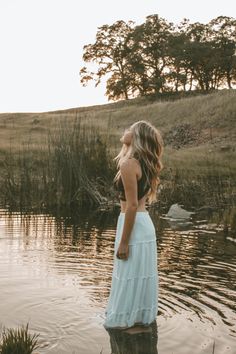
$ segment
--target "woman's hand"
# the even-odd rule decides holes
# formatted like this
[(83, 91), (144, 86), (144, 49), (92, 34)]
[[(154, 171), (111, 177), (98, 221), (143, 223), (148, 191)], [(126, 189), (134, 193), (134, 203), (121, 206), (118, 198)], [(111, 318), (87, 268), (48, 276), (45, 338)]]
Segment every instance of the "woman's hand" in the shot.
[(116, 255), (118, 259), (126, 260), (128, 259), (129, 251), (129, 247), (128, 243), (120, 242), (119, 247), (117, 251)]

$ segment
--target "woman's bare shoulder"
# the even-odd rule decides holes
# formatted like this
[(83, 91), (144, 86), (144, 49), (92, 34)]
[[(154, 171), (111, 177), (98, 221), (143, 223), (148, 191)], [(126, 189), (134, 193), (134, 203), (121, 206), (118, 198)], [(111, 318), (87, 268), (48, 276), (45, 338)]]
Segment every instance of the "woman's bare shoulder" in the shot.
[(138, 160), (137, 159), (133, 157), (128, 157), (130, 158), (122, 158), (120, 162), (120, 165), (124, 165), (129, 166), (136, 164), (136, 165), (140, 165)]
[(139, 160), (133, 156), (128, 157), (124, 156), (125, 157), (122, 157), (120, 161), (122, 162), (125, 161), (136, 161), (134, 162), (139, 163)]
[(138, 176), (140, 175), (140, 165), (137, 159), (131, 157), (122, 161), (120, 165), (120, 171), (124, 173), (125, 172), (129, 173), (129, 174), (133, 172)]

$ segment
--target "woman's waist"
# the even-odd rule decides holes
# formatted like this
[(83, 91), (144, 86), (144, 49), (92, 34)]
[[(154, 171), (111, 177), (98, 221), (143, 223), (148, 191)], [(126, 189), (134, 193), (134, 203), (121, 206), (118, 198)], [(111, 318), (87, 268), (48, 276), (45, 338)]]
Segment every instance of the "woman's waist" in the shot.
[[(144, 202), (140, 203), (137, 208), (136, 211), (137, 212), (147, 212), (148, 214), (148, 209), (147, 211), (146, 206), (145, 200)], [(121, 201), (120, 203), (121, 209), (121, 213), (125, 213), (126, 207), (126, 203), (125, 201)]]
[[(150, 215), (148, 210), (144, 208), (145, 209), (136, 210), (135, 213), (135, 220), (142, 218), (147, 218), (152, 222)], [(126, 211), (125, 209), (124, 212), (121, 208), (119, 215), (119, 218), (121, 218), (125, 219)]]
[[(136, 211), (136, 215), (139, 214), (140, 214), (144, 213), (149, 215), (149, 213), (147, 209), (143, 209), (145, 210), (138, 210)], [(127, 211), (122, 211), (121, 209), (120, 214), (124, 214), (125, 216), (126, 212)]]
[[(145, 242), (153, 240), (156, 240), (156, 231), (152, 220), (150, 216), (148, 211), (138, 211), (140, 212), (136, 212), (135, 218), (130, 237), (130, 240), (132, 240), (132, 242)], [(123, 230), (124, 226), (125, 218), (125, 213), (120, 212), (118, 220), (116, 238), (121, 239)]]

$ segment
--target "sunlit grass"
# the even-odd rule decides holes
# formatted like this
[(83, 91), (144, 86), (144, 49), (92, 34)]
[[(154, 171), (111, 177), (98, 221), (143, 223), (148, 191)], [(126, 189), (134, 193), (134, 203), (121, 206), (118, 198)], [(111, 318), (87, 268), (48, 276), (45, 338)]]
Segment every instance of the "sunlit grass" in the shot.
[(77, 118), (73, 120), (73, 125), (66, 120), (61, 120), (58, 124), (57, 129), (48, 131), (47, 138), (38, 149), (32, 149), (30, 144), (21, 145), (19, 151), (14, 151), (12, 148), (7, 151), (2, 161), (1, 188), (1, 193), (4, 199), (6, 205), (18, 207), (22, 208), (27, 205), (35, 207), (51, 207), (56, 208), (60, 207), (83, 206), (98, 206), (107, 199), (104, 196), (107, 191), (107, 179), (111, 177), (111, 166), (112, 160), (108, 153), (106, 137), (100, 135), (98, 129), (94, 130), (92, 125), (83, 126), (81, 119)]
[[(20, 206), (27, 205), (54, 207), (75, 205), (80, 206), (86, 205), (95, 206), (107, 201), (114, 201), (115, 196), (112, 189), (112, 178), (116, 171), (112, 158), (116, 155), (121, 147), (120, 138), (126, 126), (140, 119), (150, 120), (163, 134), (165, 147), (163, 158), (164, 168), (160, 174), (162, 186), (159, 202), (165, 205), (175, 202), (198, 206), (208, 203), (216, 205), (233, 202), (235, 195), (235, 177), (236, 173), (235, 142), (232, 138), (235, 134), (236, 93), (233, 89), (204, 96), (189, 97), (175, 101), (153, 102), (139, 99), (98, 106), (43, 113), (34, 113), (0, 114), (0, 172), (1, 196), (6, 204)], [(177, 149), (165, 142), (165, 137), (169, 130), (186, 122), (202, 132), (202, 141), (190, 144)], [(231, 146), (228, 150), (221, 149), (224, 144)]]
[(119, 137), (122, 133), (125, 127), (137, 120), (144, 119), (149, 120), (159, 128), (163, 135), (172, 127), (180, 123), (189, 123), (194, 127), (212, 130), (213, 140), (226, 132), (229, 137), (235, 130), (236, 94), (236, 90), (226, 90), (209, 95), (183, 98), (176, 101), (158, 102), (151, 103), (147, 100), (136, 100), (124, 101), (111, 104), (51, 112), (39, 113), (24, 113), (0, 114), (0, 150), (9, 149), (10, 143), (14, 150), (23, 142), (29, 142), (30, 145), (40, 146), (42, 138), (46, 136), (50, 128), (55, 132), (60, 128), (60, 121), (66, 120), (69, 125), (73, 126), (74, 119), (79, 116), (85, 125), (88, 122), (105, 134), (107, 133), (107, 128), (109, 125), (109, 135), (113, 137), (111, 141), (112, 149), (114, 143), (119, 144)]

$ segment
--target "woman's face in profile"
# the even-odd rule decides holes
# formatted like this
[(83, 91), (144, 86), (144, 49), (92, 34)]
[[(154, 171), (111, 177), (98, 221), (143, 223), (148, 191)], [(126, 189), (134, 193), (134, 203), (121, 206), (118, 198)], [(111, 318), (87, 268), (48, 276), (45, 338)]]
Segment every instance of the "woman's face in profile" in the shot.
[(126, 128), (123, 135), (120, 139), (120, 140), (123, 144), (130, 145), (131, 143), (133, 134), (131, 128), (129, 127), (130, 128)]

